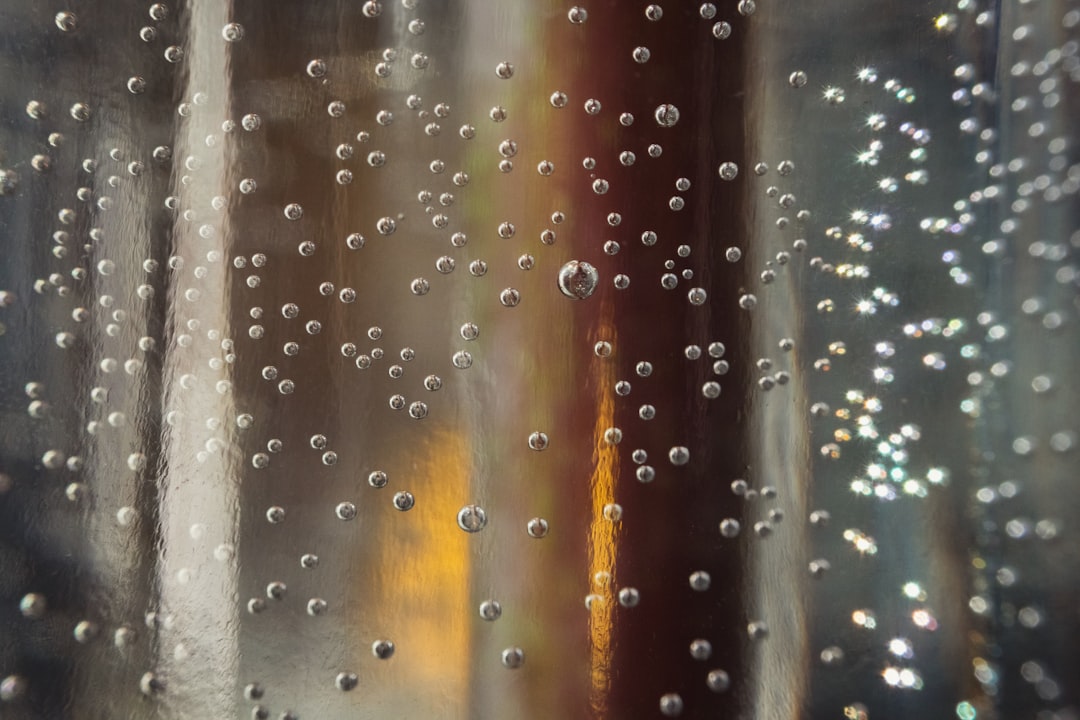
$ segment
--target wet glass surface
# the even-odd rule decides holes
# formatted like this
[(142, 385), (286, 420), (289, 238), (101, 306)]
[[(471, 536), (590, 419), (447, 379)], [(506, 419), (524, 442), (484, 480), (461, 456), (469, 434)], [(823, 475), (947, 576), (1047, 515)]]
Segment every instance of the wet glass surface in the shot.
[(1078, 323), (1080, 6), (1067, 0), (665, 3), (508, 1), (42, 2), (7, 0), (0, 16), (0, 718), (849, 718), (1076, 718), (1080, 669), (1080, 545), (1075, 541)]

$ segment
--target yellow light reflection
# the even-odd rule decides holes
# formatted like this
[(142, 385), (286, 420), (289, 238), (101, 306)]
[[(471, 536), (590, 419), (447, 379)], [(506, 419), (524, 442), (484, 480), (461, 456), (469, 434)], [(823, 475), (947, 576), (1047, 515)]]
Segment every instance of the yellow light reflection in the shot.
[[(469, 496), (471, 443), (466, 433), (442, 428), (432, 434), (429, 450), (418, 454), (412, 475), (417, 478), (439, 478), (425, 487), (410, 517), (397, 512), (381, 513), (380, 521), (397, 524), (398, 544), (391, 552), (380, 552), (374, 584), (370, 568), (354, 567), (353, 577), (366, 586), (365, 592), (375, 591), (372, 605), (354, 610), (372, 624), (384, 624), (388, 637), (406, 654), (415, 683), (443, 689), (448, 696), (463, 698), (468, 697), (470, 663), (447, 663), (444, 648), (453, 648), (460, 657), (472, 656), (471, 615), (460, 611), (469, 605), (473, 554), (466, 545), (472, 537), (458, 528), (455, 519), (463, 497)], [(353, 661), (358, 665), (370, 660), (369, 637), (362, 638)], [(423, 529), (410, 532), (400, 530), (403, 520)], [(372, 558), (358, 554), (357, 565), (368, 563)], [(374, 526), (375, 542), (385, 527)], [(364, 596), (356, 589), (354, 596)]]
[[(619, 523), (604, 518), (604, 507), (615, 501), (614, 495), (615, 481), (618, 470), (618, 457), (615, 446), (604, 441), (604, 432), (614, 425), (615, 403), (614, 395), (615, 365), (612, 361), (598, 359), (599, 371), (596, 375), (597, 385), (597, 415), (594, 430), (594, 471), (590, 481), (590, 492), (592, 503), (588, 548), (590, 577), (612, 578), (606, 584), (602, 600), (589, 602), (590, 622), (590, 704), (596, 718), (606, 717), (611, 674), (614, 604), (609, 588), (613, 586)], [(610, 303), (606, 303), (602, 312), (597, 340), (603, 339), (615, 343), (615, 330), (611, 321), (612, 309)]]

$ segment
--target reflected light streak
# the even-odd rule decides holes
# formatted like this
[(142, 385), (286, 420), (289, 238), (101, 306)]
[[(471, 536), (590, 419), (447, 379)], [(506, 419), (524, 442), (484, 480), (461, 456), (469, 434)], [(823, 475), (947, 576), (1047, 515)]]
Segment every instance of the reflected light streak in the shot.
[[(597, 375), (597, 415), (594, 430), (594, 470), (590, 480), (590, 491), (592, 510), (588, 539), (589, 569), (590, 584), (600, 571), (612, 575), (602, 602), (592, 602), (589, 625), (590, 643), (590, 703), (595, 718), (607, 717), (611, 673), (614, 609), (614, 598), (610, 596), (609, 589), (616, 586), (614, 577), (619, 525), (604, 518), (604, 505), (615, 502), (614, 491), (618, 467), (617, 447), (604, 441), (604, 431), (614, 426), (615, 404), (614, 389), (615, 379), (615, 363), (601, 361)], [(597, 335), (590, 343), (602, 339), (615, 344), (616, 330), (612, 321), (612, 308), (610, 301), (603, 305)]]
[[(458, 528), (455, 519), (463, 499), (471, 496), (471, 442), (467, 434), (446, 429), (435, 430), (426, 452), (419, 453), (412, 474), (415, 478), (435, 478), (439, 481), (425, 483), (421, 501), (410, 512), (423, 531), (401, 534), (401, 544), (391, 552), (378, 553), (378, 570), (373, 574), (359, 562), (349, 574), (354, 584), (350, 597), (361, 598), (375, 586), (383, 589), (374, 605), (385, 609), (384, 622), (372, 621), (372, 607), (355, 607), (356, 629), (379, 625), (408, 660), (408, 669), (418, 684), (431, 689), (431, 697), (442, 697), (448, 717), (460, 717), (469, 696), (469, 677), (473, 664), (447, 660), (448, 651), (455, 657), (472, 657), (474, 638), (470, 631), (472, 614), (462, 614), (459, 609), (469, 607), (473, 552), (467, 545), (471, 537)], [(353, 667), (370, 666), (372, 637), (351, 637), (350, 642), (356, 649), (351, 660)], [(421, 702), (416, 696), (388, 697), (384, 700), (401, 713)], [(366, 542), (376, 546), (388, 530), (377, 521), (370, 523), (374, 536)], [(384, 514), (384, 521), (401, 523), (402, 518), (396, 511)]]

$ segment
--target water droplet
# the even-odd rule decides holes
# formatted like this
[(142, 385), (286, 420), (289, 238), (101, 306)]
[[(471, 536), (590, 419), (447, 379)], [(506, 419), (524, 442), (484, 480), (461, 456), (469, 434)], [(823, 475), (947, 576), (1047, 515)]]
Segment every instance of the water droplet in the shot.
[[(457, 513), (457, 522), (459, 527), (463, 530), (470, 533), (478, 532), (486, 526), (487, 520), (486, 513), (483, 508), (477, 505), (466, 505)], [(485, 606), (481, 605), (481, 616), (483, 616)]]
[(714, 669), (708, 673), (706, 681), (707, 687), (715, 693), (722, 693), (727, 691), (730, 687), (731, 683), (730, 678), (727, 672), (721, 669)]
[(679, 466), (687, 464), (690, 458), (690, 452), (685, 446), (675, 446), (670, 449), (668, 454), (669, 460), (673, 465)]
[(77, 27), (77, 18), (75, 14), (69, 11), (61, 11), (56, 14), (55, 19), (56, 28), (64, 32), (74, 32)]
[(238, 23), (227, 23), (222, 29), (222, 38), (228, 42), (237, 42), (243, 39), (244, 35), (244, 27)]
[(573, 6), (568, 12), (568, 19), (573, 24), (581, 24), (587, 21), (588, 14), (585, 8), (578, 6)]
[(372, 652), (375, 657), (381, 660), (386, 660), (392, 657), (395, 651), (395, 647), (394, 643), (388, 640), (380, 639), (372, 643)]
[(480, 603), (479, 610), (479, 614), (481, 618), (487, 621), (492, 622), (499, 619), (502, 613), (502, 608), (500, 603), (496, 600), (486, 600)]
[(335, 686), (342, 691), (350, 691), (356, 688), (358, 684), (358, 677), (355, 673), (349, 672), (340, 672), (335, 679)]
[(585, 299), (592, 295), (599, 283), (599, 275), (595, 268), (589, 263), (573, 260), (560, 267), (558, 278), (558, 285), (563, 294), (569, 297), (577, 299)]
[(513, 669), (521, 668), (525, 661), (524, 651), (518, 647), (509, 647), (502, 651), (501, 658), (502, 663), (506, 668)]
[(536, 517), (530, 520), (527, 524), (527, 531), (530, 536), (537, 539), (545, 537), (549, 531), (549, 524), (544, 518)]
[(654, 118), (660, 127), (670, 128), (677, 124), (680, 118), (680, 113), (677, 107), (671, 104), (661, 104), (654, 110)]
[(681, 696), (675, 693), (669, 693), (661, 696), (659, 703), (660, 710), (663, 715), (669, 717), (675, 717), (681, 715), (684, 708), (684, 704)]

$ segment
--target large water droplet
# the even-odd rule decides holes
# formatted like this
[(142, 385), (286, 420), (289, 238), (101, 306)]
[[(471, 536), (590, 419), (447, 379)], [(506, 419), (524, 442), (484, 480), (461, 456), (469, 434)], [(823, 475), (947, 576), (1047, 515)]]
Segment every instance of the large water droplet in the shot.
[(568, 297), (579, 299), (586, 299), (594, 292), (599, 281), (599, 274), (591, 264), (584, 262), (573, 260), (563, 265), (558, 274), (558, 284), (561, 291)]

